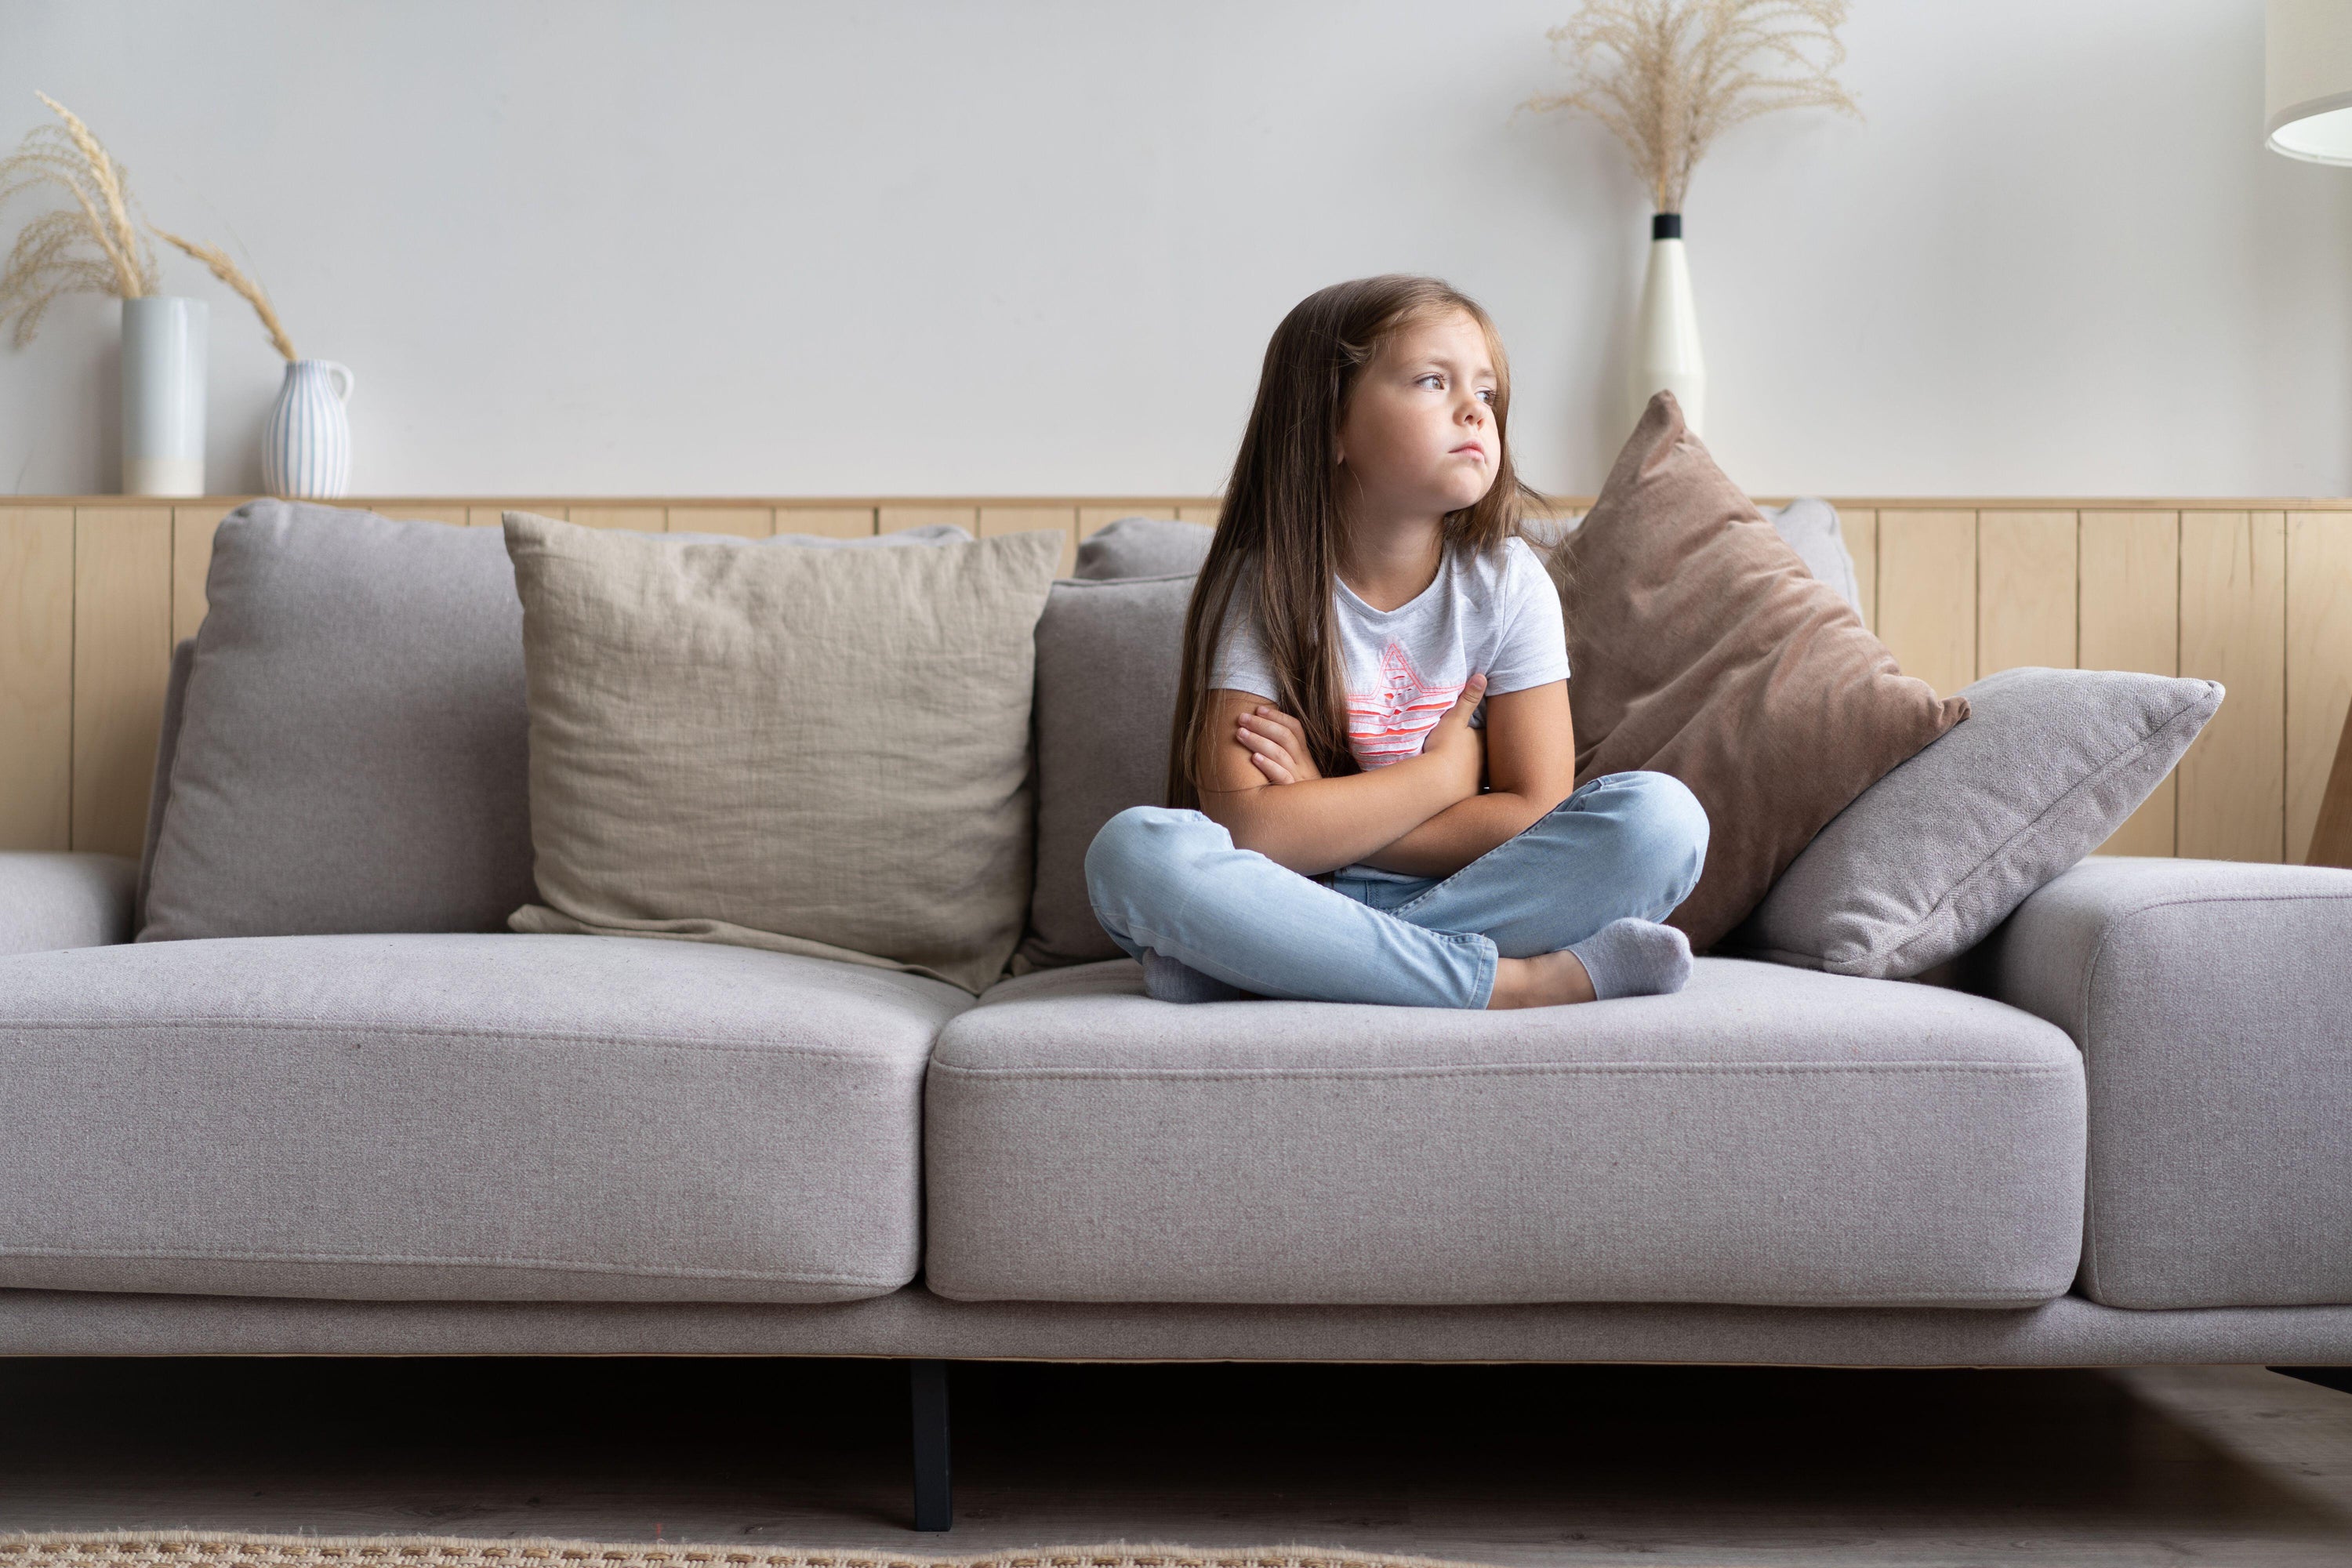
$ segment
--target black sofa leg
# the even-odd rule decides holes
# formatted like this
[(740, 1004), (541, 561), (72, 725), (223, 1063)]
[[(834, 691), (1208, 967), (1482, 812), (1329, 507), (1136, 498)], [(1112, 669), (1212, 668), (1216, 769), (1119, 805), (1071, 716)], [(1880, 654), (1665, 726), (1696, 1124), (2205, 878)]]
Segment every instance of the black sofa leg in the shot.
[(2339, 1392), (2352, 1394), (2352, 1366), (2282, 1366), (2267, 1368), (2274, 1373), (2310, 1383)]
[(952, 1514), (947, 1364), (943, 1360), (910, 1360), (914, 1504), (914, 1528), (919, 1531), (945, 1531), (951, 1528)]

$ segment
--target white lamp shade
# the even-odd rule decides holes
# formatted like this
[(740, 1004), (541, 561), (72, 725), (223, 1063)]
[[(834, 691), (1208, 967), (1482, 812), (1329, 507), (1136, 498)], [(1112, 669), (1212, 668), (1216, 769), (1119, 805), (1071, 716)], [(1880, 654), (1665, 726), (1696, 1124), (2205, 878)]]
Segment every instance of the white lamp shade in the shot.
[(2352, 164), (2352, 0), (2266, 0), (2266, 132), (2270, 148), (2290, 156), (2329, 163)]

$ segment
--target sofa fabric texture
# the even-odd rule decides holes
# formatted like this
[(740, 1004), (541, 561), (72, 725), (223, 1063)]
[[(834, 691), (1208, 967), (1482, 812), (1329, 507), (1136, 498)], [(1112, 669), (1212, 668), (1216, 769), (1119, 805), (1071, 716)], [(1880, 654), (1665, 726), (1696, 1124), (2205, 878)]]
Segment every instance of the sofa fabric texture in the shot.
[(2082, 1050), (2091, 1095), (2082, 1292), (2108, 1306), (2147, 1310), (2352, 1303), (2352, 872), (2308, 867), (2092, 858), (2028, 898), (1982, 953), (1991, 994), (2063, 1027)]
[(2074, 1278), (2081, 1228), (2084, 1111), (2082, 1060), (2063, 1032), (2010, 1007), (1955, 991), (1707, 959), (1679, 994), (1502, 1014), (1262, 1001), (1171, 1006), (1143, 996), (1139, 965), (1119, 961), (1006, 981), (947, 1026), (934, 1052), (926, 1100), (927, 1283), (961, 1300), (1370, 1304), (1615, 1301), (2018, 1307), (2059, 1296)]
[(807, 550), (607, 532), (510, 511), (503, 523), (523, 605), (522, 645), (529, 679), (530, 802), (538, 897), (512, 913), (517, 931), (641, 935), (739, 943), (933, 974), (976, 994), (1003, 971), (1024, 931), (1033, 859), (1029, 736), (1036, 630), (1062, 542), (1046, 531), (918, 550)]
[(1037, 822), (1035, 881), (1021, 961), (1028, 967), (1045, 967), (1124, 956), (1094, 917), (1085, 880), (1084, 859), (1094, 837), (1110, 818), (1129, 806), (1163, 801), (1185, 616), (1195, 577), (1189, 572), (1178, 575), (1055, 583), (1036, 630), (1035, 739)]
[(137, 867), (126, 858), (93, 853), (0, 852), (0, 956), (127, 942), (131, 940)]
[(1579, 784), (1611, 773), (1650, 769), (1677, 776), (1706, 806), (1713, 832), (1700, 884), (1670, 919), (1703, 951), (1743, 920), (1814, 835), (1869, 785), (1967, 716), (1968, 705), (1905, 675), (1837, 590), (1819, 581), (1689, 432), (1670, 393), (1654, 396), (1587, 516), (1549, 557), (1567, 616)]
[(2029, 895), (2105, 842), (2158, 786), (2217, 710), (2224, 693), (2218, 682), (2127, 672), (2022, 668), (1999, 672), (1961, 690), (1971, 716), (1864, 791), (1800, 853), (1727, 946), (1774, 961), (1859, 976), (1902, 978), (1920, 974), (1975, 947)]
[(1131, 1362), (1265, 1360), (1412, 1363), (1635, 1363), (1853, 1367), (2075, 1367), (2144, 1363), (2341, 1364), (2352, 1358), (2352, 1306), (2138, 1312), (2107, 1308), (2074, 1295), (2017, 1310), (1768, 1308), (1667, 1303), (1570, 1303), (1449, 1307), (1264, 1306), (1170, 1303), (972, 1302), (942, 1299), (917, 1284), (882, 1297), (827, 1304), (382, 1301), (0, 1289), (0, 1355), (229, 1354), (614, 1354), (803, 1355)]
[(461, 933), (266, 938), (127, 945), (7, 958), (0, 1006), (0, 1279), (5, 1287), (410, 1300), (836, 1301), (891, 1291), (915, 1276), (919, 1256), (919, 1093), (935, 1033), (970, 1001), (961, 990), (908, 974), (732, 947), (667, 942)]
[(133, 932), (142, 924), (156, 851), (170, 791), (171, 772), (185, 708), (186, 689), (194, 666), (196, 638), (190, 637), (176, 642), (169, 668), (159, 729), (156, 755), (135, 883)]
[(531, 890), (520, 605), (497, 532), (391, 519), (362, 510), (267, 500), (242, 505), (218, 524), (206, 581), (207, 612), (194, 642), (147, 881), (141, 940), (348, 932), (496, 930)]

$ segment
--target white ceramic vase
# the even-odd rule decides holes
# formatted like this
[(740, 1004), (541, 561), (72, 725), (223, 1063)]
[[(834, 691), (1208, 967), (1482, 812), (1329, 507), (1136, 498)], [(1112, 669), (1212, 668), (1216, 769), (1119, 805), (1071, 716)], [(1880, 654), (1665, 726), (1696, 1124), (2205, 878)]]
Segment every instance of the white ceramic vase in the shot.
[(205, 301), (189, 298), (147, 296), (121, 300), (121, 490), (128, 495), (182, 497), (204, 494), (208, 307)]
[(269, 494), (287, 499), (336, 499), (348, 493), (351, 462), (351, 430), (345, 405), (356, 383), (352, 372), (342, 364), (320, 360), (289, 361), (281, 390), (265, 428), (263, 442), (263, 479)]
[(1660, 390), (1673, 391), (1690, 431), (1701, 434), (1705, 410), (1706, 375), (1679, 213), (1654, 215), (1652, 245), (1636, 334), (1630, 388), (1633, 421), (1637, 421), (1651, 397)]

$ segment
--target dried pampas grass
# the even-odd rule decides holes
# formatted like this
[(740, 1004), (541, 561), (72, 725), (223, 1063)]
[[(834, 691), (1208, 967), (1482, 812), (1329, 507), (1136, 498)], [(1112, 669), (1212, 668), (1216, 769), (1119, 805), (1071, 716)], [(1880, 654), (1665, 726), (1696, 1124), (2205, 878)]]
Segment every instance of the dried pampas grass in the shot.
[(192, 257), (205, 263), (218, 279), (224, 281), (251, 304), (270, 335), (274, 347), (289, 362), (299, 358), (267, 295), (257, 283), (246, 276), (225, 252), (216, 247), (188, 239), (154, 226), (156, 235)]
[(0, 161), (0, 205), (19, 193), (45, 186), (60, 187), (73, 198), (74, 209), (47, 212), (26, 226), (0, 272), (0, 321), (15, 317), (13, 341), (19, 348), (31, 340), (47, 306), (60, 294), (87, 290), (132, 299), (152, 294), (158, 287), (153, 250), (134, 226), (126, 173), (78, 117), (44, 93), (37, 95), (64, 123), (34, 129), (13, 155)]
[(1587, 0), (1580, 16), (1546, 35), (1577, 78), (1568, 92), (1533, 97), (1521, 107), (1541, 110), (1572, 109), (1593, 114), (1622, 141), (1661, 213), (1680, 213), (1693, 170), (1720, 132), (1744, 121), (1781, 110), (1815, 106), (1859, 116), (1857, 106), (1832, 75), (1846, 56), (1835, 30), (1846, 18), (1845, 0)]

